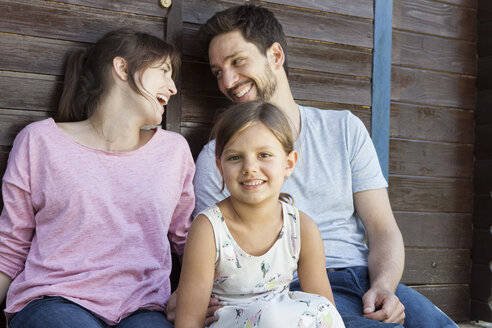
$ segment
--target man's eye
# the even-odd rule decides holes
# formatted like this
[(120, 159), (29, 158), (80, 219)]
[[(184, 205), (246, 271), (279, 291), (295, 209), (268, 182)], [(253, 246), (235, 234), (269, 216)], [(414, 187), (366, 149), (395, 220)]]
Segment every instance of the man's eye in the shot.
[(211, 73), (217, 78), (219, 78), (221, 76), (222, 72), (221, 70), (217, 70), (219, 71), (215, 71)]
[(233, 63), (235, 65), (241, 64), (244, 60), (244, 58), (238, 58), (234, 60)]

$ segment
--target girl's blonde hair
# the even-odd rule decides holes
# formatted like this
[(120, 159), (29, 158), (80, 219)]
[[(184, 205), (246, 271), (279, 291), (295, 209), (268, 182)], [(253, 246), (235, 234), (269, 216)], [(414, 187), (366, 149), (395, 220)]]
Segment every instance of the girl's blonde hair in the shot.
[[(215, 154), (216, 158), (220, 158), (227, 144), (231, 139), (235, 135), (258, 123), (264, 124), (275, 136), (282, 146), (287, 155), (294, 149), (294, 139), (292, 133), (292, 126), (289, 120), (281, 110), (273, 104), (261, 101), (254, 101), (252, 102), (240, 103), (232, 106), (224, 111), (214, 125), (211, 136), (215, 141)], [(289, 194), (281, 193), (279, 199), (293, 204), (293, 199)], [(224, 188), (224, 180), (223, 182), (222, 191)]]

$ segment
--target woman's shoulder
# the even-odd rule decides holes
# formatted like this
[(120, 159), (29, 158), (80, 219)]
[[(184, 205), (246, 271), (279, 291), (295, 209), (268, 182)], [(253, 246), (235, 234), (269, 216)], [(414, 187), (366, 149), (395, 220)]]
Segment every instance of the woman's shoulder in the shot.
[(38, 138), (44, 136), (46, 136), (51, 129), (54, 122), (52, 118), (49, 118), (38, 121), (32, 122), (25, 126), (17, 135), (15, 139), (14, 143), (23, 141), (24, 140), (29, 139), (33, 137)]
[(172, 143), (174, 145), (178, 147), (184, 147), (189, 148), (188, 142), (187, 141), (184, 136), (176, 132), (166, 130), (161, 128), (162, 127), (157, 127), (156, 130), (156, 136), (160, 139), (166, 142)]

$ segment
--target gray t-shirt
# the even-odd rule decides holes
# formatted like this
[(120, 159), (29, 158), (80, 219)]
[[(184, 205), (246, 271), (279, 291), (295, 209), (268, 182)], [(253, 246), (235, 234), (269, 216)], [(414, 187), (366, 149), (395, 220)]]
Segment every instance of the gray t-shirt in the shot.
[[(354, 208), (353, 193), (361, 191), (388, 187), (382, 173), (372, 141), (363, 123), (349, 111), (320, 110), (315, 108), (299, 106), (301, 118), (301, 131), (294, 148), (299, 152), (299, 160), (292, 176), (285, 181), (282, 191), (292, 195), (295, 206), (307, 214), (317, 222), (324, 242), (326, 266), (332, 268), (367, 266), (368, 249), (365, 243), (365, 229)], [(195, 215), (209, 206), (229, 196), (227, 189), (221, 192), (222, 179), (215, 163), (215, 142), (211, 141), (204, 148), (197, 159), (194, 183), (196, 199)]]

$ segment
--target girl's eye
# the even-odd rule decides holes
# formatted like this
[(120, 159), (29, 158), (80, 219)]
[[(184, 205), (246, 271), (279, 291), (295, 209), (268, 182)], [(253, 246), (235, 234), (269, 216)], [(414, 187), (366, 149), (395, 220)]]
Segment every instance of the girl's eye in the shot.
[(227, 160), (230, 161), (234, 161), (239, 160), (240, 157), (237, 155), (234, 155), (227, 157)]

